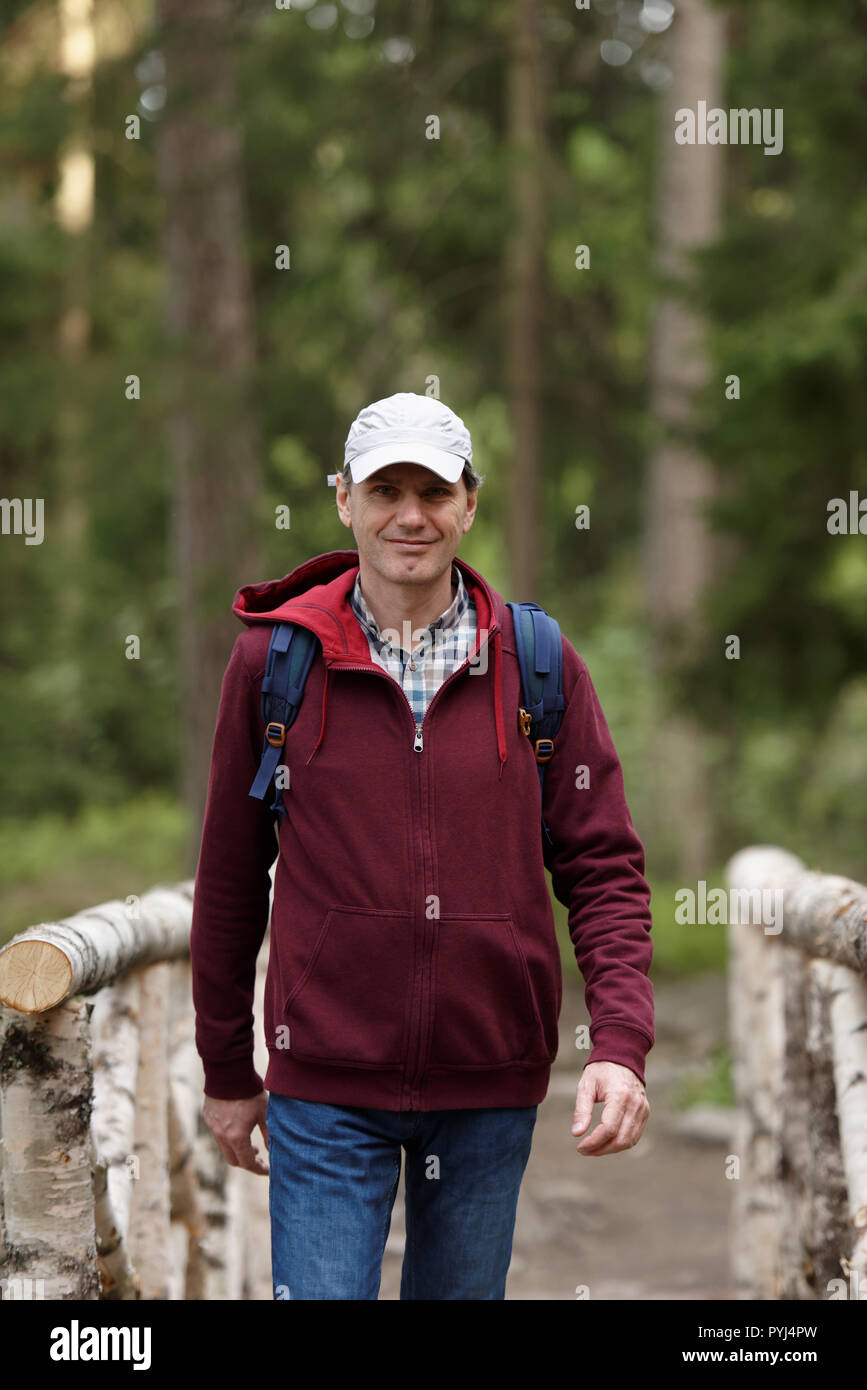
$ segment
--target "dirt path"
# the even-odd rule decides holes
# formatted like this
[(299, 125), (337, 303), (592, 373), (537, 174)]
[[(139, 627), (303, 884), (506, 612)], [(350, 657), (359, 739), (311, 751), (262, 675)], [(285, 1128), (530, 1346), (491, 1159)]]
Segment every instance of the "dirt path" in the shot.
[[(590, 1300), (729, 1299), (735, 1296), (729, 1268), (728, 1226), (731, 1185), (724, 1175), (724, 1158), (732, 1149), (725, 1133), (725, 1115), (709, 1113), (703, 1126), (688, 1120), (671, 1104), (679, 1081), (706, 1060), (712, 1048), (726, 1041), (725, 984), (722, 976), (705, 976), (675, 985), (655, 987), (657, 1042), (648, 1059), (647, 1079), (651, 1113), (644, 1135), (635, 1149), (603, 1158), (579, 1157), (570, 1132), (580, 1061), (574, 1047), (575, 1027), (587, 1021), (580, 978), (566, 977), (561, 1022), (561, 1043), (547, 1098), (540, 1108), (531, 1154), (521, 1190), (507, 1297), (516, 1300), (575, 1300), (577, 1285), (588, 1285)], [(402, 1177), (383, 1263), (381, 1299), (398, 1300), (404, 1237)], [(596, 1106), (592, 1124), (597, 1123), (602, 1107)]]

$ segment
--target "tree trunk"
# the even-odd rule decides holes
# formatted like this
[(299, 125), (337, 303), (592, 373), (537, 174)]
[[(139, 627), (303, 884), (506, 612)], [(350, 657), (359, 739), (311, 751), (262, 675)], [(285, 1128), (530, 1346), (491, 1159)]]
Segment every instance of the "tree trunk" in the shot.
[[(832, 1002), (839, 983), (846, 993), (860, 984), (852, 972), (820, 959), (810, 959), (807, 963), (807, 1024), (806, 1043), (809, 1062), (808, 1089), (808, 1127), (810, 1158), (808, 1181), (811, 1205), (807, 1276), (812, 1297), (824, 1301), (829, 1297), (829, 1280), (845, 1277), (842, 1259), (852, 1252), (855, 1240), (848, 1220), (846, 1175), (841, 1143), (840, 1114), (845, 1108), (844, 1096), (838, 1093), (835, 1078), (835, 1067), (839, 1052), (839, 1024), (832, 1019)], [(837, 980), (837, 971), (847, 980)]]
[(846, 1279), (852, 1270), (867, 1279), (867, 1039), (867, 887), (851, 880), (807, 871), (798, 858), (772, 846), (758, 846), (736, 854), (725, 870), (733, 910), (732, 890), (782, 891), (782, 933), (765, 936), (761, 921), (730, 921), (728, 986), (734, 1085), (738, 1108), (738, 1135), (734, 1148), (742, 1169), (733, 1191), (732, 1256), (740, 1297), (778, 1299), (827, 1299), (831, 1279)]
[(135, 1178), (130, 1161), (134, 1157), (136, 1085), (140, 1048), (139, 1014), (141, 973), (132, 971), (97, 993), (91, 1018), (94, 1077), (94, 1100), (91, 1126), (96, 1159), (94, 1192), (97, 1251), (102, 1299), (133, 1299), (140, 1296), (141, 1282), (131, 1264), (128, 1245), (129, 1217)]
[(158, 172), (165, 199), (164, 243), (167, 278), (167, 328), (172, 350), (170, 356), (169, 445), (175, 468), (174, 559), (178, 585), (181, 713), (180, 722), (184, 798), (192, 814), (191, 869), (199, 841), (221, 679), (239, 626), (229, 610), (237, 586), (258, 579), (259, 548), (253, 509), (263, 486), (250, 391), (255, 359), (250, 277), (245, 240), (240, 136), (237, 128), (232, 57), (234, 9), (227, 0), (159, 0), (160, 46), (166, 60), (167, 106), (157, 129)]
[(726, 879), (732, 887), (747, 890), (782, 891), (784, 911), (783, 937), (787, 943), (798, 946), (810, 955), (831, 959), (862, 975), (867, 974), (867, 887), (846, 877), (809, 871), (797, 857), (773, 846), (759, 846), (738, 852), (726, 867)]
[(130, 1211), (128, 1241), (130, 1261), (141, 1281), (142, 1297), (147, 1300), (166, 1299), (169, 1294), (170, 1217), (168, 1034), (168, 1010), (171, 964), (165, 960), (140, 972), (139, 1028), (140, 1032), (139, 1059), (136, 1078), (134, 1155), (138, 1163)]
[(736, 1106), (736, 1136), (727, 1163), (737, 1162), (737, 1171), (731, 1172), (732, 1216), (730, 1228), (732, 1265), (738, 1298), (776, 1300), (781, 1296), (780, 1235), (782, 1196), (779, 1178), (782, 1166), (783, 1142), (782, 1082), (785, 1054), (783, 953), (764, 940), (760, 929), (750, 924), (728, 925), (729, 950), (728, 989), (730, 1046)]
[(508, 78), (508, 128), (511, 180), (512, 227), (506, 254), (506, 374), (513, 433), (513, 453), (506, 523), (511, 591), (517, 600), (539, 600), (540, 392), (542, 343), (541, 329), (544, 277), (544, 216), (545, 202), (541, 14), (535, 0), (515, 0), (510, 34), (511, 50)]
[(175, 1284), (170, 1297), (187, 1300), (203, 1300), (206, 1281), (205, 1260), (201, 1239), (205, 1224), (195, 1158), (195, 1145), (200, 1123), (204, 1080), (202, 1064), (196, 1049), (190, 1004), (192, 992), (190, 959), (186, 958), (172, 962), (168, 1037), (169, 1103), (168, 1131), (171, 1180), (171, 1214), (174, 1236), (182, 1248), (173, 1277)]
[[(811, 1166), (810, 1125), (822, 1107), (830, 1106), (833, 1114), (833, 1094), (812, 1095), (810, 1060), (807, 1048), (807, 983), (808, 957), (795, 948), (780, 946), (775, 949), (782, 959), (783, 1015), (784, 1045), (780, 1098), (781, 1140), (780, 1169), (780, 1215), (779, 1234), (780, 1300), (806, 1300), (813, 1296), (810, 1281), (812, 1270), (808, 1255), (811, 1241), (812, 1195), (810, 1187)], [(760, 948), (767, 952), (775, 948), (760, 941)]]
[[(91, 330), (88, 239), (94, 212), (94, 162), (91, 125), (92, 77), (95, 51), (92, 0), (57, 0), (58, 70), (66, 81), (70, 128), (59, 154), (54, 213), (67, 241), (57, 338), (58, 358), (63, 365), (64, 379), (56, 421), (57, 461), (54, 502), (57, 534), (62, 560), (62, 582), (58, 584), (54, 652), (58, 663), (68, 661), (72, 669), (79, 671), (78, 626), (83, 610), (82, 580), (86, 547), (88, 479), (85, 436), (86, 416), (76, 375), (89, 350)], [(77, 682), (60, 703), (58, 715), (63, 736), (76, 741), (81, 733), (81, 687)]]
[[(703, 323), (686, 298), (693, 275), (689, 254), (713, 240), (719, 232), (724, 154), (719, 146), (675, 143), (675, 112), (705, 99), (709, 108), (720, 104), (725, 43), (724, 17), (701, 0), (680, 0), (671, 33), (672, 83), (661, 99), (661, 142), (657, 214), (658, 268), (672, 287), (662, 286), (652, 333), (649, 366), (651, 409), (660, 426), (660, 438), (650, 457), (647, 481), (645, 554), (646, 596), (651, 638), (651, 674), (662, 679), (675, 664), (674, 651), (687, 650), (700, 631), (699, 600), (717, 570), (718, 549), (703, 518), (703, 508), (717, 493), (713, 468), (680, 434), (693, 424), (693, 399), (708, 379)], [(693, 717), (670, 708), (665, 710), (655, 740), (655, 784), (658, 790), (657, 826), (667, 828), (667, 842), (651, 826), (650, 847), (655, 855), (665, 854), (680, 878), (689, 882), (706, 872), (714, 841), (702, 729)]]
[(0, 952), (0, 1002), (23, 1013), (43, 1013), (74, 993), (94, 993), (134, 966), (188, 955), (192, 912), (192, 882), (173, 887), (156, 887), (131, 904), (113, 901), (79, 913), (60, 922), (40, 925), (15, 936)]
[(821, 962), (827, 971), (826, 984), (830, 1010), (837, 1111), (843, 1167), (845, 1172), (849, 1226), (849, 1255), (843, 1267), (846, 1273), (856, 1271), (860, 1281), (861, 1299), (867, 1298), (867, 979), (842, 966)]
[(88, 1013), (92, 1006), (79, 999), (67, 1001), (43, 1017), (25, 1017), (0, 1008), (0, 1109), (4, 1146), (1, 1201), (6, 1243), (0, 1278), (33, 1280), (40, 1291), (34, 1295), (49, 1300), (91, 1300), (99, 1298), (94, 1220), (93, 1177), (94, 1156), (90, 1128), (92, 1101), (92, 1067)]

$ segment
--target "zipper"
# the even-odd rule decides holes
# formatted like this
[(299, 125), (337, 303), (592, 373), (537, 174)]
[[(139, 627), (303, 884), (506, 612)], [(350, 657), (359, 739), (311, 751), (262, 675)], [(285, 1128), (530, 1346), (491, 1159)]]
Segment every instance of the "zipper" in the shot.
[[(417, 1047), (413, 1056), (408, 1059), (406, 1073), (409, 1078), (410, 1108), (417, 1109), (420, 1103), (420, 1084), (426, 1068), (430, 1047), (430, 1035), (432, 1019), (432, 969), (435, 926), (431, 925), (428, 932), (428, 922), (425, 915), (422, 927), (422, 944), (423, 948), (421, 977), (422, 997)], [(427, 866), (432, 860), (429, 811), (430, 801), (425, 783), (426, 771), (423, 761), (419, 766), (420, 821), (424, 848), (423, 859), (425, 878)], [(430, 716), (437, 701), (447, 685), (470, 665), (469, 656), (440, 686), (433, 697), (424, 716), (425, 720)], [(479, 654), (499, 628), (494, 622), (479, 650)], [(421, 724), (417, 729), (417, 741), (414, 745), (421, 752)], [(435, 886), (431, 880), (429, 892), (434, 893)]]
[[(422, 751), (422, 724), (416, 722), (413, 709), (402, 688), (392, 675), (375, 664), (366, 665), (358, 664), (351, 664), (338, 660), (330, 663), (331, 669), (355, 671), (383, 676), (394, 688), (398, 690), (403, 698), (403, 704), (408, 709), (412, 723), (414, 739), (413, 748), (417, 751)], [(456, 670), (453, 674), (458, 674)]]
[[(425, 990), (430, 988), (425, 976), (430, 974), (431, 956), (427, 917), (421, 916), (421, 965), (418, 981), (413, 980), (413, 990), (418, 982), (420, 989), (417, 1028), (411, 1027), (407, 1059), (404, 1067), (402, 1083), (411, 1110), (419, 1107), (420, 1097), (418, 1087), (425, 1069), (429, 1023), (425, 1006)], [(337, 661), (331, 662), (332, 668), (376, 674), (384, 677), (400, 692), (409, 711), (414, 733), (413, 750), (419, 753), (423, 752), (423, 725), (446, 686), (468, 667), (472, 658), (468, 657), (443, 682), (434, 694), (421, 722), (416, 721), (414, 712), (402, 688), (393, 676), (375, 663), (366, 665)], [(423, 845), (422, 887), (427, 889), (430, 833), (424, 784), (424, 764), (418, 762), (419, 776), (417, 787), (420, 804), (420, 823)], [(499, 629), (499, 624), (494, 622), (478, 652)], [(427, 901), (423, 891), (422, 902)]]
[[(330, 663), (331, 669), (335, 669), (365, 672), (381, 675), (400, 691), (409, 710), (413, 726), (413, 750), (419, 753), (423, 751), (423, 723), (429, 716), (433, 707), (446, 686), (469, 665), (471, 658), (467, 657), (445, 680), (434, 694), (421, 722), (416, 721), (413, 709), (402, 688), (393, 676), (375, 663), (365, 665), (345, 662), (338, 659)], [(488, 635), (474, 656), (478, 656), (482, 648), (499, 629), (499, 625), (496, 623), (488, 629)]]

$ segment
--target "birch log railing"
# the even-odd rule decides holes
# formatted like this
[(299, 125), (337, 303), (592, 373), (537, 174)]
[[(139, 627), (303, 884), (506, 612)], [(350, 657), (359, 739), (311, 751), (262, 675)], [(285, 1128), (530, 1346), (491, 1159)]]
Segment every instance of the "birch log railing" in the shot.
[(867, 887), (846, 878), (808, 871), (800, 860), (777, 847), (759, 846), (737, 853), (726, 868), (729, 897), (748, 895), (757, 907), (762, 893), (776, 893), (782, 906), (781, 931), (767, 914), (729, 912), (729, 1014), (738, 1127), (733, 1147), (739, 1168), (733, 1187), (732, 1257), (738, 1297), (778, 1300), (867, 1299)]
[[(154, 888), (139, 899), (105, 903), (59, 922), (34, 927), (13, 938), (0, 952), (0, 1291), (2, 1298), (89, 1299), (272, 1299), (267, 1178), (227, 1164), (201, 1115), (204, 1079), (195, 1043), (189, 954), (193, 882)], [(254, 1014), (261, 1021), (269, 939), (267, 931), (257, 962)], [(258, 1031), (254, 1059), (261, 1075), (268, 1060)], [(261, 1133), (252, 1137), (267, 1162)]]

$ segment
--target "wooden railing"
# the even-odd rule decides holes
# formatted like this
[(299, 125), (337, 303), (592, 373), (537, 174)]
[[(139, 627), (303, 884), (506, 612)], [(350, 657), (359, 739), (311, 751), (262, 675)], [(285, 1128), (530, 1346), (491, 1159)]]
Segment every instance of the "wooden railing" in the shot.
[[(195, 1047), (189, 952), (193, 883), (155, 888), (138, 899), (106, 903), (56, 923), (34, 927), (14, 938), (0, 952), (0, 1294), (4, 1298), (87, 1299), (272, 1299), (267, 1178), (227, 1165), (202, 1117), (203, 1071)], [(258, 957), (254, 1013), (261, 1023), (268, 934)], [(261, 1075), (267, 1063), (263, 1038), (257, 1035), (255, 1061)]]
[[(738, 1128), (728, 1160), (733, 1186), (732, 1258), (738, 1294), (745, 1298), (794, 1300), (867, 1299), (867, 887), (846, 878), (808, 871), (800, 860), (776, 847), (759, 846), (737, 853), (728, 866), (729, 1014)], [(751, 895), (751, 913), (740, 911), (745, 893)]]
[[(271, 1299), (268, 1179), (227, 1165), (202, 1118), (203, 1074), (195, 1048), (189, 953), (192, 882), (99, 907), (22, 933), (0, 951), (0, 1167), (0, 1296), (54, 1299)], [(728, 866), (729, 1008), (737, 1127), (725, 1175), (733, 1181), (732, 1260), (739, 1297), (766, 1299), (867, 1298), (867, 887), (844, 878), (809, 872), (798, 859), (772, 846), (738, 853)], [(268, 943), (267, 933), (258, 957), (254, 1014), (261, 1022)], [(268, 1064), (260, 1028), (254, 1057), (261, 1075)]]

